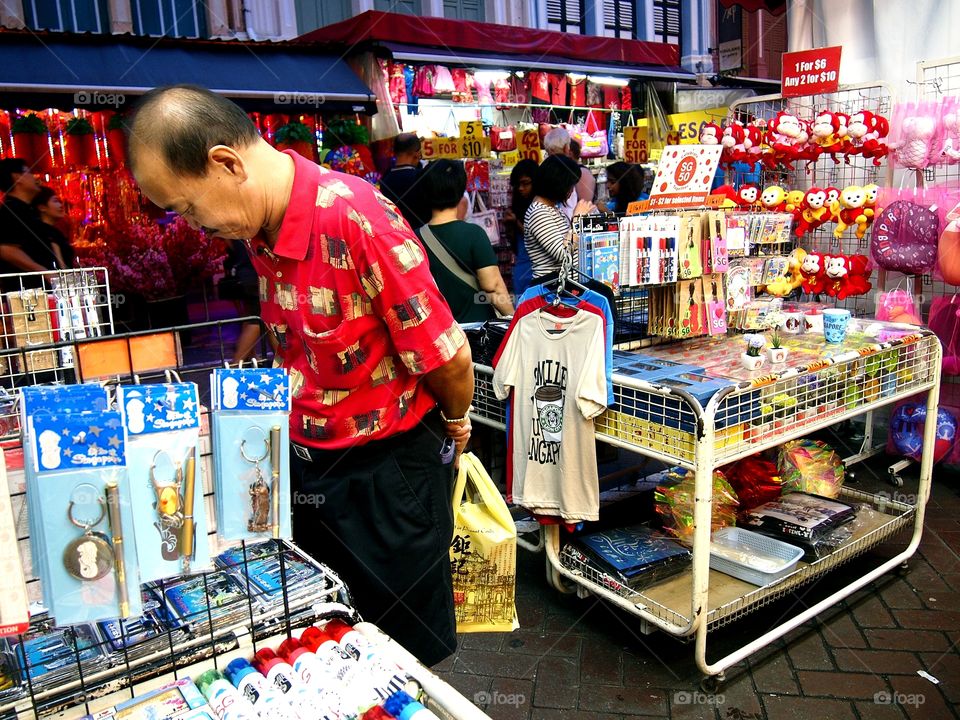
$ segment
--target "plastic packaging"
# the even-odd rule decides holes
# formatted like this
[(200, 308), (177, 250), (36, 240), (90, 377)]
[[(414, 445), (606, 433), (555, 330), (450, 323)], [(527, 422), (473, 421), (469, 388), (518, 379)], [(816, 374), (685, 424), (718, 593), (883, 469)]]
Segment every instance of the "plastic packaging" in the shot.
[[(669, 483), (658, 486), (655, 493), (656, 509), (663, 519), (664, 530), (677, 537), (680, 542), (691, 546), (693, 542), (694, 520), (695, 475), (691, 472), (680, 468), (676, 468), (667, 475)], [(712, 511), (711, 526), (712, 532), (721, 528), (736, 525), (736, 509), (739, 503), (736, 493), (719, 470), (715, 470), (713, 476)]]
[(844, 480), (844, 469), (842, 461), (833, 448), (821, 441), (805, 439), (788, 442), (782, 446), (779, 458), (779, 466), (782, 477), (784, 493), (799, 491), (831, 498), (838, 497)]
[(309, 716), (296, 713), (289, 700), (276, 686), (272, 684), (245, 659), (237, 658), (229, 663), (225, 673), (230, 682), (249, 700), (262, 720), (293, 720), (299, 718), (303, 720), (309, 720)]
[(258, 720), (259, 716), (251, 702), (217, 670), (210, 670), (205, 672), (197, 678), (197, 686), (204, 695), (218, 720)]

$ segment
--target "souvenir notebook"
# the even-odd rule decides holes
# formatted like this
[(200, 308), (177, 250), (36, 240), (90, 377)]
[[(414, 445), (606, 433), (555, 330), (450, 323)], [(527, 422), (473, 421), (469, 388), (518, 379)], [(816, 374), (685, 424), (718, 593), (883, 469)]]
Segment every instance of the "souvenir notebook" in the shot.
[(621, 576), (623, 584), (635, 589), (663, 579), (683, 570), (690, 563), (691, 553), (678, 543), (644, 526), (632, 526), (624, 528), (616, 528), (575, 537), (576, 544), (602, 568), (613, 571), (614, 577)]

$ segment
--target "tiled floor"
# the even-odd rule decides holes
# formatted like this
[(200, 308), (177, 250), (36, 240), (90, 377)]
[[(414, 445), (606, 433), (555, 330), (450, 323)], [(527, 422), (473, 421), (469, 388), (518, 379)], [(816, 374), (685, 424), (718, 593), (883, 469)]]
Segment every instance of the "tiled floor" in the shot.
[[(692, 644), (681, 643), (659, 633), (642, 635), (638, 620), (597, 599), (562, 595), (546, 584), (543, 555), (518, 550), (518, 611), (521, 629), (513, 634), (463, 634), (457, 654), (436, 668), (445, 679), (498, 720), (598, 720), (602, 718), (708, 718), (712, 720), (860, 719), (913, 718), (926, 720), (960, 717), (960, 475), (937, 469), (920, 549), (903, 572), (889, 574), (732, 670), (715, 695), (700, 691), (701, 675), (694, 664)], [(807, 587), (709, 636), (708, 659), (714, 660), (819, 599), (903, 548), (906, 534)], [(857, 468), (854, 486), (871, 492), (908, 495), (917, 491), (916, 473), (904, 472), (905, 487), (895, 489), (885, 476), (889, 458), (879, 457)], [(916, 673), (921, 669), (941, 681), (937, 685)]]

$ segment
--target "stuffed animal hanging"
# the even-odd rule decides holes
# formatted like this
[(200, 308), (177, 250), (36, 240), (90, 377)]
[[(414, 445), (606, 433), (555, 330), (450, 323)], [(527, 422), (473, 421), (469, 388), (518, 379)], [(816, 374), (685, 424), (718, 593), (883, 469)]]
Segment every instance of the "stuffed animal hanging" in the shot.
[(799, 238), (805, 234), (818, 228), (829, 219), (829, 210), (826, 206), (827, 200), (827, 194), (825, 190), (812, 186), (804, 195), (800, 218), (795, 225), (795, 234)]
[(847, 154), (859, 154), (866, 158), (872, 158), (875, 166), (880, 166), (880, 159), (888, 154), (889, 150), (884, 140), (889, 133), (889, 124), (885, 117), (864, 110), (851, 114), (847, 131)]
[(840, 194), (838, 200), (831, 208), (831, 212), (837, 219), (837, 225), (834, 231), (834, 236), (837, 240), (841, 239), (844, 231), (849, 227), (856, 225), (858, 229), (865, 220), (863, 210), (867, 195), (863, 187), (857, 186), (847, 186)]
[(802, 284), (803, 292), (813, 295), (817, 295), (823, 293), (826, 286), (826, 279), (824, 273), (824, 262), (827, 258), (817, 253), (807, 253), (803, 259), (801, 265), (800, 272), (803, 279)]
[(704, 145), (715, 145), (720, 144), (722, 132), (720, 126), (713, 122), (709, 122), (701, 126), (699, 134), (699, 144)]
[(734, 120), (724, 125), (720, 142), (723, 148), (721, 156), (720, 163), (728, 166), (735, 162), (743, 160), (745, 155), (745, 151), (744, 142), (746, 137), (744, 127), (740, 121)]
[(802, 286), (804, 279), (801, 269), (807, 252), (800, 248), (795, 248), (791, 253), (788, 260), (788, 266), (785, 273), (766, 286), (766, 292), (771, 295), (778, 297), (784, 297), (790, 294)]
[(760, 203), (766, 212), (784, 212), (786, 204), (786, 192), (782, 187), (774, 185), (764, 189), (760, 197)]
[(778, 164), (783, 166), (788, 170), (794, 170), (793, 162), (799, 159), (801, 147), (807, 142), (808, 136), (801, 120), (795, 114), (780, 110), (768, 124), (766, 141), (769, 146), (769, 152), (763, 154), (763, 160), (768, 169), (775, 170)]
[(842, 152), (847, 131), (847, 118), (846, 114), (825, 111), (817, 114), (811, 127), (811, 141), (819, 150), (817, 157), (821, 154), (829, 154), (836, 165), (840, 163), (837, 154)]

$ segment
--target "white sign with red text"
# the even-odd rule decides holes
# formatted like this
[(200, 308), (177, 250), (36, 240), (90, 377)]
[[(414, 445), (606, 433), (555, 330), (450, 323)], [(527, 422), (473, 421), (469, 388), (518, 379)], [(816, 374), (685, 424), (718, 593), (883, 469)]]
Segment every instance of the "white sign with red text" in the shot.
[(650, 197), (649, 208), (653, 209), (673, 207), (694, 207), (703, 205), (709, 192), (718, 168), (722, 147), (718, 145), (671, 145), (664, 148), (659, 162)]

